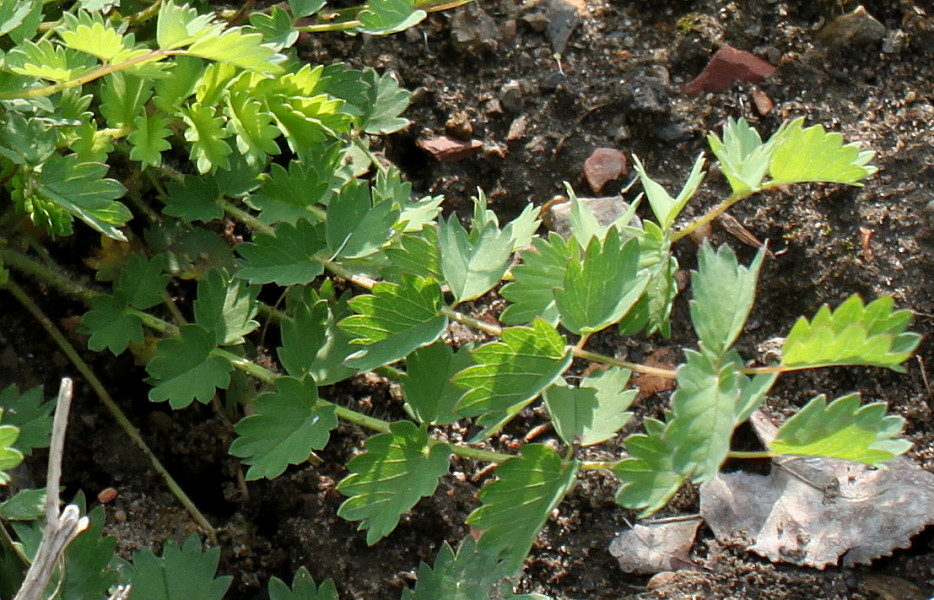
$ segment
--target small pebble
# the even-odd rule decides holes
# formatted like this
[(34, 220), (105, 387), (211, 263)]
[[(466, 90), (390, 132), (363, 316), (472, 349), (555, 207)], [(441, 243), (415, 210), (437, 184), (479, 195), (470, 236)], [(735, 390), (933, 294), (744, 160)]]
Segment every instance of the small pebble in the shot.
[(107, 487), (99, 492), (97, 496), (98, 501), (102, 504), (106, 504), (113, 501), (117, 496), (118, 492), (115, 488), (111, 487)]

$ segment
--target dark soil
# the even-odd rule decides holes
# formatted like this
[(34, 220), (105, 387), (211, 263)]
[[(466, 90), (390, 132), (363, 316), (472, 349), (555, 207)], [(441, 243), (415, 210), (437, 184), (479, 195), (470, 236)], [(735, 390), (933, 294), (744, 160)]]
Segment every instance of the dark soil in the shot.
[[(933, 399), (923, 373), (934, 363), (931, 336), (934, 312), (934, 8), (918, 0), (881, 0), (866, 7), (886, 27), (886, 41), (855, 42), (838, 49), (817, 36), (820, 26), (856, 6), (850, 3), (771, 0), (670, 2), (581, 0), (582, 16), (558, 59), (543, 18), (557, 18), (546, 3), (504, 0), (431, 15), (418, 28), (389, 38), (348, 38), (334, 33), (301, 39), (301, 52), (313, 64), (343, 60), (392, 72), (414, 93), (410, 128), (377, 145), (406, 172), (419, 194), (444, 194), (449, 210), (467, 213), (470, 197), (481, 187), (504, 220), (516, 214), (528, 203), (545, 204), (569, 182), (582, 195), (592, 195), (582, 179), (582, 163), (596, 147), (611, 147), (640, 157), (655, 177), (671, 190), (679, 188), (710, 131), (718, 131), (728, 117), (743, 117), (768, 136), (786, 119), (802, 116), (874, 151), (880, 171), (861, 188), (812, 186), (751, 198), (730, 211), (737, 221), (775, 252), (762, 268), (757, 305), (738, 348), (752, 359), (759, 343), (786, 333), (799, 315), (812, 315), (822, 303), (835, 304), (854, 292), (869, 300), (886, 293), (917, 314), (912, 329), (928, 336), (903, 375), (875, 369), (847, 369), (784, 377), (768, 399), (771, 413), (786, 414), (820, 392), (833, 398), (856, 390), (907, 418), (912, 460), (934, 473)], [(364, 533), (335, 515), (342, 498), (333, 488), (367, 435), (355, 427), (341, 426), (316, 465), (293, 468), (277, 480), (241, 483), (239, 463), (227, 454), (231, 432), (209, 407), (196, 406), (174, 413), (147, 401), (143, 370), (128, 359), (89, 355), (88, 360), (173, 474), (222, 533), (221, 573), (234, 575), (231, 599), (261, 598), (271, 574), (287, 580), (302, 565), (318, 580), (334, 578), (343, 599), (397, 599), (403, 587), (412, 584), (419, 561), (431, 562), (444, 540), (454, 544), (468, 533), (462, 521), (477, 504), (476, 493), (490, 476), (477, 470), (484, 465), (458, 461), (433, 497), (424, 499), (386, 540), (368, 548)], [(868, 566), (820, 571), (769, 562), (739, 548), (722, 548), (704, 528), (693, 553), (702, 570), (681, 572), (648, 590), (646, 578), (623, 574), (606, 548), (634, 515), (613, 503), (616, 481), (602, 473), (587, 473), (546, 526), (527, 563), (520, 589), (562, 598), (728, 598), (751, 599), (913, 598), (911, 588), (882, 591), (875, 576), (884, 573), (919, 587), (924, 599), (934, 594), (934, 552), (930, 531), (915, 538), (913, 546)], [(108, 528), (122, 552), (185, 537), (195, 527), (138, 450), (79, 379), (65, 471), (69, 489), (93, 496), (110, 485), (120, 492), (107, 508)], [(56, 389), (58, 376), (75, 374), (71, 365), (9, 296), (2, 295), (0, 382)], [(759, 54), (779, 66), (775, 74), (757, 86), (776, 106), (765, 116), (755, 108), (751, 84), (739, 83), (720, 93), (688, 97), (680, 89), (700, 72), (721, 42)], [(388, 384), (362, 377), (321, 392), (334, 401), (386, 417), (404, 416)], [(609, 351), (641, 360), (663, 345), (676, 355), (694, 345), (684, 298), (679, 299), (671, 339), (595, 340)], [(419, 136), (446, 132), (484, 142), (478, 155), (456, 162), (438, 162), (415, 146)], [(724, 196), (725, 183), (713, 173), (685, 215), (698, 214)], [(62, 322), (84, 310), (38, 287), (44, 309)], [(532, 411), (496, 443), (509, 444), (546, 419)], [(747, 263), (756, 250), (715, 225), (713, 242), (731, 244)], [(681, 492), (663, 515), (697, 512), (695, 491)], [(668, 398), (662, 393), (644, 400), (640, 415), (658, 415)], [(683, 268), (693, 267), (696, 247), (686, 239), (676, 249)], [(611, 443), (593, 450), (594, 456), (612, 457), (619, 447)], [(626, 177), (603, 191), (616, 194)]]

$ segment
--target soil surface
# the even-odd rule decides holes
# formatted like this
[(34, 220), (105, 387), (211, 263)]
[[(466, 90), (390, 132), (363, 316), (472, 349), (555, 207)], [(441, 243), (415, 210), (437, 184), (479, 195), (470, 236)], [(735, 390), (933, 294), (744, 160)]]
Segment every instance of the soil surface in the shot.
[[(581, 196), (594, 195), (583, 178), (583, 163), (595, 148), (608, 147), (639, 156), (656, 179), (673, 191), (680, 187), (696, 156), (707, 149), (705, 136), (730, 118), (744, 117), (767, 137), (786, 119), (802, 116), (874, 151), (879, 172), (861, 188), (805, 186), (746, 200), (730, 211), (738, 224), (773, 250), (761, 272), (757, 305), (738, 347), (746, 358), (756, 358), (760, 343), (785, 334), (797, 318), (858, 292), (870, 300), (886, 293), (917, 314), (912, 329), (927, 336), (905, 374), (875, 369), (843, 369), (782, 378), (767, 401), (770, 413), (784, 416), (820, 392), (833, 398), (856, 390), (906, 418), (911, 460), (934, 473), (934, 399), (930, 392), (934, 298), (934, 8), (917, 0), (881, 0), (866, 7), (885, 30), (847, 39), (845, 34), (821, 35), (821, 28), (856, 6), (852, 3), (771, 0), (670, 2), (592, 0), (573, 3), (502, 0), (430, 15), (418, 28), (387, 38), (320, 35), (300, 39), (300, 53), (314, 64), (340, 60), (392, 72), (414, 95), (407, 130), (374, 144), (402, 168), (420, 194), (444, 194), (448, 210), (468, 214), (470, 197), (481, 187), (504, 220), (531, 203), (543, 205), (570, 184)], [(489, 474), (476, 464), (458, 460), (433, 497), (422, 500), (390, 537), (368, 548), (364, 533), (335, 515), (343, 497), (333, 489), (367, 433), (343, 424), (316, 464), (291, 468), (277, 480), (243, 483), (238, 462), (227, 454), (231, 430), (210, 408), (198, 405), (176, 413), (146, 400), (145, 372), (128, 357), (85, 356), (153, 449), (221, 533), (221, 573), (235, 576), (229, 599), (263, 598), (266, 581), (272, 574), (289, 581), (297, 567), (306, 566), (317, 581), (333, 577), (343, 599), (396, 599), (413, 582), (419, 561), (431, 563), (444, 540), (455, 544), (469, 532), (463, 524)], [(934, 552), (930, 530), (916, 537), (911, 547), (865, 567), (817, 570), (772, 563), (737, 547), (721, 547), (703, 526), (691, 556), (702, 568), (653, 579), (621, 573), (608, 543), (636, 516), (614, 504), (615, 480), (603, 473), (587, 473), (546, 526), (527, 563), (519, 589), (560, 598), (733, 598), (742, 599), (927, 598), (934, 594)], [(91, 498), (110, 485), (120, 492), (106, 507), (108, 526), (121, 552), (185, 537), (196, 527), (83, 380), (79, 379), (64, 476), (71, 492), (82, 490)], [(45, 384), (49, 394), (74, 368), (11, 297), (2, 294), (0, 386)], [(722, 92), (688, 96), (682, 91), (723, 43), (760, 55), (778, 69), (759, 85), (737, 82)], [(675, 307), (672, 338), (596, 339), (597, 349), (642, 361), (663, 347), (675, 361), (694, 344), (684, 296)], [(361, 377), (321, 391), (329, 399), (385, 418), (405, 415), (391, 386), (378, 378)], [(483, 143), (479, 152), (454, 162), (441, 162), (419, 147), (418, 140), (442, 134)], [(41, 287), (34, 292), (52, 318), (66, 325), (84, 310)], [(714, 172), (684, 215), (698, 214), (725, 196), (726, 184)], [(507, 447), (547, 419), (532, 409), (492, 447)], [(730, 243), (747, 264), (756, 250), (716, 223), (711, 234), (715, 243)], [(697, 513), (697, 491), (685, 490), (661, 514)], [(669, 398), (662, 390), (641, 402), (638, 416), (658, 416)], [(683, 269), (694, 266), (696, 246), (686, 239), (676, 249)], [(609, 443), (592, 450), (594, 458), (618, 455), (619, 444)], [(619, 193), (632, 175), (607, 184), (601, 195)], [(766, 113), (763, 97), (775, 105)]]

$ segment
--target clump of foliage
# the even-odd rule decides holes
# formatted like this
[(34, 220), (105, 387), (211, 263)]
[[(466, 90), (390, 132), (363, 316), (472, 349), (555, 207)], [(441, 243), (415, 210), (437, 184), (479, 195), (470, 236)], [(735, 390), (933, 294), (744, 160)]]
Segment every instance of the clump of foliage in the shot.
[[(672, 244), (737, 202), (769, 188), (818, 181), (855, 185), (874, 172), (871, 154), (801, 119), (787, 123), (765, 142), (744, 120), (731, 121), (708, 141), (733, 194), (687, 226), (675, 227), (705, 176), (702, 156), (674, 198), (636, 162), (652, 220), (633, 221), (634, 209), (609, 226), (574, 199), (570, 236), (539, 235), (538, 208), (530, 207), (504, 225), (488, 207), (482, 193), (466, 226), (454, 215), (442, 219), (440, 198), (413, 198), (411, 186), (370, 152), (368, 136), (398, 131), (410, 95), (389, 76), (341, 65), (303, 65), (292, 48), (300, 33), (332, 28), (373, 34), (398, 32), (425, 17), (413, 0), (382, 0), (357, 9), (327, 11), (323, 0), (295, 0), (249, 16), (249, 25), (228, 26), (198, 8), (162, 1), (146, 9), (114, 2), (80, 2), (62, 12), (34, 0), (9, 1), (0, 13), (0, 34), (7, 44), (0, 67), (0, 169), (13, 201), (3, 219), (0, 261), (46, 280), (90, 304), (81, 322), (90, 349), (116, 354), (131, 350), (146, 362), (151, 400), (179, 410), (226, 394), (227, 408), (239, 416), (230, 452), (247, 466), (246, 479), (274, 478), (323, 449), (341, 419), (375, 431), (337, 489), (347, 497), (338, 513), (364, 530), (370, 545), (391, 534), (404, 512), (434, 493), (453, 455), (499, 463), (495, 478), (479, 494), (480, 504), (466, 522), (483, 535), (454, 550), (446, 545), (404, 598), (486, 597), (503, 580), (516, 576), (538, 533), (583, 470), (602, 470), (619, 480), (618, 503), (647, 515), (661, 509), (683, 485), (711, 480), (729, 457), (732, 432), (761, 406), (781, 373), (837, 365), (870, 365), (899, 371), (919, 340), (907, 330), (911, 315), (884, 297), (867, 304), (857, 297), (800, 320), (785, 337), (782, 358), (775, 364), (752, 368), (733, 346), (745, 328), (764, 254), (741, 266), (732, 249), (704, 244), (692, 275), (690, 312), (698, 346), (672, 372), (631, 363), (587, 350), (589, 337), (598, 332), (670, 335), (670, 314), (678, 289)], [(101, 510), (91, 511), (91, 528), (77, 539), (67, 557), (61, 595), (68, 598), (94, 598), (116, 582), (131, 583), (141, 598), (221, 598), (229, 580), (215, 579), (217, 549), (202, 554), (198, 540), (166, 546), (161, 557), (139, 551), (130, 564), (112, 559), (113, 542), (100, 536)], [(909, 449), (898, 437), (904, 423), (877, 404), (860, 407), (851, 397), (829, 402), (817, 396), (782, 427), (761, 456), (832, 456), (877, 465)], [(111, 283), (106, 294), (82, 286), (26, 248), (41, 249), (40, 231), (53, 238), (72, 235), (76, 219), (103, 234), (105, 256), (97, 262), (98, 280)], [(646, 419), (641, 432), (625, 438), (626, 453), (612, 462), (580, 459), (580, 449), (614, 438), (629, 421), (636, 392), (627, 386), (633, 371), (675, 379), (678, 386), (663, 420)], [(40, 445), (51, 406), (41, 404), (41, 392), (8, 389), (1, 398), (0, 472)], [(326, 387), (373, 369), (399, 381), (409, 419), (387, 422), (326, 400)], [(477, 449), (530, 406), (543, 401), (560, 441), (557, 447), (529, 442), (513, 454)], [(0, 506), (0, 517), (12, 522), (21, 555), (27, 561), (40, 531), (30, 524), (40, 513), (18, 510), (37, 493), (23, 491)], [(304, 571), (297, 574), (291, 590), (278, 579), (270, 583), (271, 598), (337, 598), (333, 582), (318, 587)], [(280, 328), (276, 365), (262, 367), (251, 342), (263, 320)], [(508, 303), (497, 324), (479, 320), (460, 309), (497, 292)], [(484, 341), (454, 348), (444, 334), (456, 322), (475, 328)], [(469, 445), (444, 442), (443, 427), (467, 420), (476, 427)], [(167, 290), (173, 282), (196, 280), (191, 306), (177, 306)], [(216, 223), (232, 221), (250, 233), (228, 244)], [(283, 297), (280, 307), (259, 299)]]

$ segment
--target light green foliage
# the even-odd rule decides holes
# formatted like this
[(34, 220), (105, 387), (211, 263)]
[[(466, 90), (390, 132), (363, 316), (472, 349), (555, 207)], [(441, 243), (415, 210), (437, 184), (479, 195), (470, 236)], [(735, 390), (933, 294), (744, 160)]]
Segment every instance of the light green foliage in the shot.
[(752, 192), (760, 189), (762, 181), (768, 170), (772, 155), (778, 144), (772, 139), (764, 145), (757, 131), (742, 118), (735, 120), (730, 118), (724, 126), (722, 142), (716, 133), (710, 132), (707, 137), (710, 148), (720, 162), (722, 172), (727, 179), (734, 193)]
[(405, 30), (417, 24), (426, 17), (426, 12), (415, 8), (417, 0), (372, 0), (366, 9), (361, 12), (358, 17), (360, 21), (360, 30), (365, 33), (372, 34), (389, 34)]
[(611, 438), (631, 419), (632, 413), (627, 411), (639, 392), (635, 389), (624, 390), (632, 373), (628, 370), (612, 366), (609, 370), (599, 370), (583, 379), (577, 389), (558, 382), (547, 389), (544, 394), (546, 406), (558, 434), (565, 443), (578, 443), (583, 446), (598, 444)]
[(230, 453), (243, 459), (250, 467), (246, 474), (248, 480), (279, 477), (289, 464), (299, 464), (306, 461), (312, 450), (322, 449), (327, 443), (331, 432), (337, 425), (337, 419), (334, 413), (334, 405), (318, 399), (315, 383), (309, 378), (299, 379), (283, 377), (276, 381), (276, 391), (264, 394), (257, 398), (254, 405), (255, 413), (241, 420), (236, 426), (237, 438), (230, 447)]
[(338, 600), (338, 595), (336, 587), (332, 579), (327, 579), (317, 586), (305, 567), (300, 567), (294, 576), (291, 589), (281, 580), (275, 577), (270, 578), (268, 589), (270, 600)]
[(859, 296), (851, 296), (834, 311), (826, 306), (820, 308), (812, 321), (800, 318), (786, 337), (782, 350), (783, 354), (782, 365), (789, 368), (811, 368), (828, 366), (863, 365), (885, 367), (898, 372), (904, 372), (903, 363), (920, 342), (920, 336), (906, 331), (913, 314), (906, 310), (893, 310), (894, 300), (890, 297), (883, 297), (865, 306)]
[(215, 347), (215, 334), (201, 326), (192, 324), (181, 327), (178, 338), (168, 338), (158, 344), (158, 355), (147, 365), (147, 371), (150, 376), (149, 382), (155, 385), (149, 392), (149, 399), (153, 401), (169, 401), (171, 407), (176, 409), (185, 407), (195, 400), (207, 404), (214, 395), (217, 388), (226, 389), (230, 381), (229, 373), (233, 368), (228, 359), (211, 354)]
[(148, 166), (157, 167), (162, 164), (162, 152), (171, 149), (171, 143), (166, 139), (172, 134), (168, 126), (170, 122), (168, 118), (162, 115), (154, 115), (150, 117), (143, 115), (136, 115), (133, 120), (134, 131), (129, 134), (128, 140), (133, 146), (130, 153), (130, 158), (139, 162), (144, 168)]
[(672, 449), (667, 446), (664, 439), (665, 424), (655, 419), (646, 419), (643, 424), (646, 433), (629, 435), (625, 440), (628, 457), (620, 461), (613, 469), (614, 473), (623, 482), (616, 495), (616, 502), (627, 508), (642, 508), (641, 518), (660, 510), (681, 487), (686, 477), (675, 470), (672, 463)]
[(844, 144), (842, 135), (826, 131), (822, 125), (815, 125), (807, 128), (803, 128), (804, 118), (799, 118), (784, 125), (775, 135), (777, 143), (769, 168), (772, 185), (808, 182), (824, 182), (839, 183), (859, 186), (861, 180), (874, 174), (878, 169), (868, 164), (876, 154), (871, 151), (861, 151), (856, 143)]
[(463, 390), (454, 385), (451, 377), (473, 364), (472, 354), (473, 344), (466, 344), (455, 352), (447, 344), (437, 342), (431, 345), (421, 348), (409, 354), (406, 360), (407, 373), (402, 383), (406, 411), (419, 422), (429, 424), (448, 424), (457, 421), (459, 417), (455, 410), (455, 406), (463, 394)]
[(0, 393), (0, 408), (4, 425), (18, 428), (19, 434), (15, 441), (15, 448), (24, 455), (29, 456), (34, 449), (49, 447), (52, 422), (51, 414), (54, 408), (54, 403), (44, 401), (41, 387), (34, 387), (20, 394), (16, 385), (10, 385)]
[(635, 168), (639, 176), (653, 213), (662, 229), (666, 231), (672, 228), (675, 220), (689, 200), (693, 197), (700, 185), (705, 175), (703, 169), (705, 161), (702, 155), (696, 159), (692, 170), (684, 186), (676, 198), (672, 198), (665, 189), (648, 175), (641, 161), (635, 155), (633, 159)]
[(529, 444), (522, 448), (521, 455), (505, 461), (497, 468), (495, 481), (486, 485), (480, 493), (481, 506), (468, 516), (467, 523), (483, 532), (478, 545), (480, 551), (493, 554), (502, 559), (508, 569), (519, 569), (536, 537), (548, 517), (572, 486), (579, 466), (575, 461), (563, 461), (552, 449), (540, 444)]
[(367, 543), (371, 545), (393, 532), (401, 515), (413, 507), (421, 497), (433, 495), (440, 477), (448, 472), (450, 451), (449, 445), (438, 443), (430, 444), (426, 429), (407, 421), (399, 421), (392, 424), (390, 432), (373, 436), (367, 441), (365, 453), (355, 457), (347, 464), (351, 474), (340, 482), (337, 489), (347, 497), (337, 513), (349, 521), (361, 521), (357, 529), (367, 529)]
[(216, 547), (202, 552), (200, 540), (194, 535), (190, 535), (180, 548), (172, 539), (166, 542), (161, 556), (157, 557), (148, 549), (143, 549), (134, 553), (133, 562), (124, 568), (124, 574), (132, 585), (134, 597), (150, 600), (221, 600), (232, 581), (231, 576), (215, 577), (220, 555), (220, 549)]
[(824, 395), (816, 396), (803, 408), (782, 425), (769, 447), (775, 454), (828, 457), (861, 462), (875, 467), (910, 450), (911, 443), (896, 437), (902, 433), (905, 422), (901, 416), (888, 415), (885, 403), (871, 403), (860, 407), (860, 395), (855, 393), (837, 399), (828, 404)]
[(30, 521), (39, 519), (44, 516), (46, 497), (46, 491), (43, 487), (39, 489), (28, 489), (22, 490), (0, 504), (0, 518), (10, 521)]
[[(13, 447), (19, 435), (19, 430), (15, 427), (11, 425), (0, 425), (0, 486), (5, 485), (11, 480), (7, 472), (18, 466), (22, 461), (23, 457), (22, 453)], [(3, 414), (0, 414), (0, 419), (2, 419)]]

